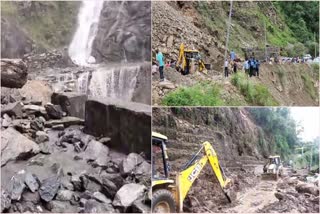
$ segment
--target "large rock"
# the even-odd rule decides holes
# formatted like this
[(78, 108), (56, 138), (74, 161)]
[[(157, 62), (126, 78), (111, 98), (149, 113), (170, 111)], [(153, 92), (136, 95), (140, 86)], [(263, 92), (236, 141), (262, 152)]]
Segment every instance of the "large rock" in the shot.
[(50, 104), (46, 104), (45, 107), (46, 111), (48, 115), (51, 119), (61, 119), (63, 116), (63, 112), (60, 106), (59, 105), (55, 105), (48, 103)]
[(150, 144), (151, 134), (151, 107), (147, 105), (138, 103), (107, 100), (103, 101), (95, 99), (89, 99), (86, 103), (85, 128), (86, 133), (99, 137), (106, 136), (111, 137), (110, 146), (118, 149), (126, 153), (134, 152), (138, 153), (143, 152), (150, 158), (150, 152), (151, 148)]
[(22, 102), (15, 102), (13, 103), (9, 103), (9, 104), (2, 107), (1, 110), (1, 117), (4, 114), (6, 114), (10, 116), (11, 118), (11, 116), (15, 116), (17, 118), (21, 118), (22, 116), (22, 107), (23, 107), (21, 103)]
[(28, 72), (27, 65), (20, 59), (1, 59), (1, 84), (3, 87), (14, 88), (21, 88), (27, 81)]
[(121, 173), (126, 174), (128, 174), (132, 172), (136, 167), (137, 166), (143, 162), (145, 160), (138, 154), (134, 153), (130, 153), (127, 157), (127, 158), (123, 160), (121, 167)]
[(143, 185), (132, 183), (131, 183), (123, 186), (119, 189), (113, 201), (113, 205), (119, 207), (126, 208), (132, 205), (134, 201), (143, 196), (144, 192), (146, 189), (147, 188)]
[(70, 92), (65, 92), (67, 93), (53, 93), (51, 99), (52, 104), (60, 105), (63, 111), (67, 113), (68, 116), (78, 117), (82, 119), (84, 119), (85, 115), (85, 103), (87, 99), (87, 95), (83, 94), (74, 93)]
[(38, 80), (28, 80), (26, 84), (20, 89), (19, 88), (19, 93), (29, 101), (36, 102), (40, 102), (43, 104), (50, 103), (51, 101), (51, 96), (53, 92), (53, 90), (49, 84), (49, 83), (44, 81)]
[(54, 176), (48, 178), (43, 181), (41, 186), (39, 190), (40, 197), (45, 201), (48, 202), (52, 200), (55, 196), (57, 193), (59, 189), (61, 184), (60, 179), (58, 176)]
[[(151, 39), (151, 2), (145, 1), (128, 1), (124, 3), (115, 1), (109, 1), (105, 3), (101, 13), (98, 32), (93, 45), (92, 55), (96, 58), (98, 62), (104, 60), (108, 62), (123, 62), (121, 61), (135, 62), (150, 61)], [(121, 16), (121, 20), (116, 18)]]
[(14, 129), (13, 128), (9, 128), (5, 130), (4, 130), (1, 135), (1, 166), (5, 165), (8, 161), (19, 159), (24, 159), (32, 156), (40, 152), (40, 149), (38, 145), (24, 136)]
[(108, 147), (104, 145), (98, 141), (94, 140), (91, 140), (88, 145), (85, 151), (85, 158), (90, 161), (93, 161), (98, 160), (98, 163), (100, 163), (100, 165), (106, 165), (106, 163), (108, 160), (109, 151)]
[(84, 120), (76, 117), (66, 116), (68, 117), (63, 117), (62, 119), (58, 120), (54, 120), (46, 121), (45, 124), (46, 127), (52, 127), (57, 125), (61, 125), (61, 124), (65, 126), (63, 127), (67, 127), (73, 125), (82, 125), (84, 124)]
[(319, 196), (319, 188), (316, 186), (315, 185), (301, 182), (300, 182), (296, 185), (295, 189), (300, 193), (307, 193), (311, 194), (315, 196)]
[(22, 174), (18, 174), (14, 176), (13, 176), (10, 181), (9, 183), (8, 190), (10, 193), (11, 199), (14, 200), (20, 200), (22, 194), (26, 186), (24, 182), (24, 175)]
[(26, 173), (25, 178), (25, 183), (31, 192), (34, 192), (38, 190), (40, 185), (39, 184), (37, 178), (38, 177), (36, 177), (32, 174), (29, 172), (30, 173)]
[(1, 190), (1, 213), (5, 210), (9, 209), (11, 205), (11, 199), (10, 195), (6, 190), (2, 189)]

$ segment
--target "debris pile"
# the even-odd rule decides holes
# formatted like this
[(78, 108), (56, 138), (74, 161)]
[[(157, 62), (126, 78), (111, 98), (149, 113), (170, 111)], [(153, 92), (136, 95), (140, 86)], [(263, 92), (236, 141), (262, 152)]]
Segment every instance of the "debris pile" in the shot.
[[(112, 139), (105, 136), (97, 137), (84, 133), (84, 119), (69, 115), (78, 113), (74, 109), (50, 103), (44, 103), (38, 100), (28, 100), (20, 96), (14, 100), (2, 99), (1, 122), (1, 171), (3, 176), (1, 186), (1, 212), (82, 212), (86, 213), (107, 212), (149, 212), (151, 201), (148, 191), (150, 191), (150, 164), (145, 154), (130, 153), (127, 155), (119, 150), (114, 150), (110, 143)], [(70, 107), (84, 97), (53, 94), (55, 98), (59, 97), (68, 98)]]

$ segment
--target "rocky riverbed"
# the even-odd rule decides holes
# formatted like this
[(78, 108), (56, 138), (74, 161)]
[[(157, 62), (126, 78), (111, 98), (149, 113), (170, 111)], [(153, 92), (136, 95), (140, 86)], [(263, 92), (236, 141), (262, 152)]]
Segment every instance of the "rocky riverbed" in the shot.
[[(45, 80), (30, 80), (21, 88), (2, 88), (1, 101), (1, 212), (143, 212), (149, 212), (151, 203), (149, 195), (150, 187), (150, 142), (145, 140), (150, 135), (151, 115), (150, 110), (147, 105), (136, 103), (129, 103), (99, 98), (99, 99), (90, 98), (85, 94), (74, 92), (53, 92), (52, 82)], [(123, 121), (123, 117), (128, 118), (137, 125), (124, 127), (124, 123), (116, 123), (116, 121)], [(114, 117), (100, 117), (111, 113)], [(33, 72), (28, 78), (35, 77)]]

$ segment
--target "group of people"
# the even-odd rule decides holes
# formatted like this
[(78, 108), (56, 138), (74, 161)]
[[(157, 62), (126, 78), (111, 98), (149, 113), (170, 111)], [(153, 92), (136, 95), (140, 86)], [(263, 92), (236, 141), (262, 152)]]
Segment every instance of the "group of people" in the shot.
[[(251, 58), (246, 58), (243, 64), (243, 69), (248, 76), (250, 77), (255, 76), (259, 76), (259, 72), (260, 62), (259, 60), (254, 58), (255, 57), (249, 57)], [(236, 73), (238, 69), (239, 65), (239, 64), (241, 61), (240, 59), (236, 58), (236, 55), (234, 51), (231, 51), (230, 55), (230, 59), (226, 59), (224, 63), (224, 76), (227, 78), (229, 75), (229, 68), (231, 67), (233, 71), (233, 73)], [(230, 60), (230, 65), (232, 66), (229, 66), (229, 62)]]

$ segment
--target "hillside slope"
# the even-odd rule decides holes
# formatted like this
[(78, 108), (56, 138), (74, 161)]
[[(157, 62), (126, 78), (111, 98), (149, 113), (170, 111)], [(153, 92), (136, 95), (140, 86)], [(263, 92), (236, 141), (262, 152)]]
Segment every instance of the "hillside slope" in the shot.
[[(177, 106), (177, 103), (169, 104), (163, 100), (170, 92), (175, 91), (182, 87), (190, 87), (200, 82), (210, 81), (221, 89), (218, 97), (224, 105), (233, 106), (244, 105), (289, 105), (308, 106), (318, 105), (318, 96), (319, 82), (318, 67), (304, 64), (295, 64), (277, 65), (261, 64), (260, 78), (253, 78), (249, 80), (250, 84), (257, 84), (258, 89), (264, 87), (265, 97), (273, 101), (265, 103), (264, 102), (248, 100), (248, 93), (234, 87), (231, 80), (223, 78), (223, 67), (227, 22), (229, 10), (229, 2), (179, 2), (153, 2), (152, 7), (153, 24), (152, 39), (152, 46), (153, 60), (155, 60), (155, 52), (158, 48), (164, 55), (166, 61), (177, 60), (180, 44), (184, 43), (188, 48), (198, 49), (205, 62), (212, 65), (208, 75), (201, 74), (182, 76), (173, 69), (165, 68), (165, 77), (175, 85), (168, 88), (159, 86), (158, 82), (159, 78), (157, 73), (153, 78), (153, 104), (158, 105), (166, 105)], [(243, 48), (256, 47), (263, 48), (265, 43), (265, 32), (264, 24), (266, 24), (268, 44), (282, 48), (281, 54), (287, 54), (284, 47), (291, 44), (298, 44), (298, 41), (287, 24), (283, 14), (273, 2), (253, 2), (234, 2), (229, 46), (228, 51), (235, 50), (237, 55), (243, 60), (244, 56)], [(189, 105), (193, 105), (191, 101)]]

